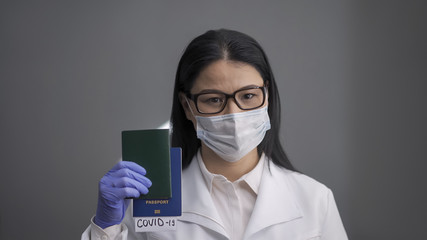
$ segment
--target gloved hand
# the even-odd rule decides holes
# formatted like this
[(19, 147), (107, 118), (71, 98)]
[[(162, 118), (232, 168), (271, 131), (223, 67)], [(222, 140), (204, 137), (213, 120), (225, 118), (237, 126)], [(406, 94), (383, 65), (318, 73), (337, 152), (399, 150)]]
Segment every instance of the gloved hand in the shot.
[(99, 183), (98, 203), (97, 208), (96, 215), (94, 219), (95, 224), (99, 226), (103, 229), (110, 226), (121, 223), (125, 215), (126, 210), (131, 200), (124, 198), (138, 197), (142, 194), (148, 194), (148, 189), (152, 184), (150, 180), (144, 176), (146, 174), (146, 170), (136, 163), (127, 161), (120, 161), (107, 173), (103, 176)]

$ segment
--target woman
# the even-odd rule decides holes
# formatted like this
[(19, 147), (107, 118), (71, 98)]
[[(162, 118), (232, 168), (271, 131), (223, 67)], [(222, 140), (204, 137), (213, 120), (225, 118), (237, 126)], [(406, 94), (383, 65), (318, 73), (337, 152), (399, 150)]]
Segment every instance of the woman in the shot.
[(194, 39), (186, 49), (179, 63), (176, 76), (171, 122), (172, 126), (172, 146), (183, 148), (183, 213), (178, 222), (176, 231), (148, 233), (135, 233), (130, 212), (126, 211), (129, 201), (124, 199), (147, 193), (151, 183), (145, 176), (145, 170), (141, 166), (125, 161), (119, 163), (101, 179), (97, 212), (91, 224), (83, 234), (82, 239), (98, 238), (109, 239), (306, 239), (347, 239), (332, 193), (327, 187), (304, 175), (297, 172), (288, 159), (279, 140), (280, 112), (280, 102), (276, 84), (265, 53), (257, 42), (245, 34), (229, 30), (223, 30), (209, 31)]

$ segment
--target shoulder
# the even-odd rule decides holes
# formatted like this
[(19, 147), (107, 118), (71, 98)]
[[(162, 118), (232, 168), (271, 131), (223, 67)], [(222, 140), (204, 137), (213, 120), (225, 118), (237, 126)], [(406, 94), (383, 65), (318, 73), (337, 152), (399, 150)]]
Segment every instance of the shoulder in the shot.
[(267, 168), (269, 168), (269, 170), (273, 177), (278, 178), (285, 180), (290, 184), (294, 186), (302, 187), (304, 189), (324, 191), (329, 191), (329, 188), (322, 183), (313, 178), (302, 173), (290, 170), (283, 167), (281, 167), (273, 163), (270, 159), (267, 163)]
[(332, 192), (327, 186), (311, 177), (301, 173), (293, 171), (280, 167), (276, 165), (271, 161), (269, 164), (272, 177), (276, 179), (286, 186), (292, 194), (295, 199), (302, 208), (310, 208), (315, 207), (323, 209), (327, 207), (328, 201), (332, 194)]

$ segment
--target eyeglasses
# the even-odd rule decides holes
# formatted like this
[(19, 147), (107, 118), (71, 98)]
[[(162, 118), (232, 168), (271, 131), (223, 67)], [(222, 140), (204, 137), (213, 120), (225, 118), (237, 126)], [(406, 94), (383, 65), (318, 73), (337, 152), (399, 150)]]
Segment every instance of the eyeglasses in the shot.
[(214, 114), (219, 113), (224, 110), (227, 104), (229, 98), (233, 98), (236, 104), (240, 109), (245, 110), (250, 110), (258, 108), (264, 105), (266, 93), (265, 87), (251, 86), (238, 90), (231, 94), (227, 94), (223, 92), (219, 91), (213, 91), (205, 92), (197, 94), (193, 94), (187, 93), (186, 96), (190, 99), (194, 101), (197, 111), (202, 114)]

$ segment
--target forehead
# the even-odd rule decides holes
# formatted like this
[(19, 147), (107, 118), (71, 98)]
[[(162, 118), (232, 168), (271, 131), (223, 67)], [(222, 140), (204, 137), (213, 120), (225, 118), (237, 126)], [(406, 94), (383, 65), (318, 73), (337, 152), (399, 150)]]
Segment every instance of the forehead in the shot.
[(225, 60), (219, 60), (212, 63), (202, 70), (199, 75), (196, 79), (191, 90), (192, 94), (198, 93), (201, 91), (210, 89), (222, 91), (227, 93), (231, 93), (244, 87), (250, 85), (263, 86), (263, 80), (260, 74), (255, 68), (248, 64), (240, 62)]

